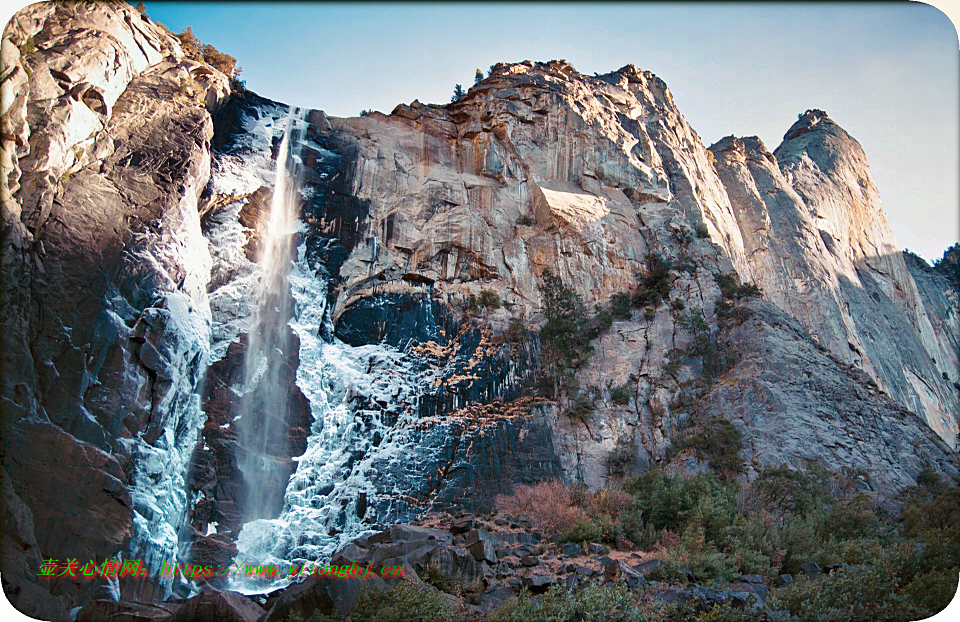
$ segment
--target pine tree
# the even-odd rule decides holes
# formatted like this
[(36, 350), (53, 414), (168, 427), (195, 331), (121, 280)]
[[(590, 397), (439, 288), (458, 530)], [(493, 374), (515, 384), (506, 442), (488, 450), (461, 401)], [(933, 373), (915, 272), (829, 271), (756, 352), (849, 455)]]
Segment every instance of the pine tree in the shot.
[(479, 83), (485, 78), (481, 69), (477, 68), (476, 70), (475, 77), (475, 84)]
[(455, 102), (466, 95), (466, 93), (463, 88), (461, 84), (456, 84), (453, 95), (451, 99), (451, 103)]

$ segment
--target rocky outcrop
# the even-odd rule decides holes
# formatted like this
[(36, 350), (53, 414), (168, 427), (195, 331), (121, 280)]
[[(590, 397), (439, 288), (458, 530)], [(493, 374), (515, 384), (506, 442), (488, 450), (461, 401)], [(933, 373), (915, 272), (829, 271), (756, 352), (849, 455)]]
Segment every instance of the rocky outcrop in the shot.
[[(126, 4), (65, 2), (35, 4), (14, 15), (3, 36), (3, 185), (2, 396), (6, 466), (17, 494), (31, 510), (43, 558), (90, 558), (98, 563), (118, 555), (145, 559), (150, 565), (177, 558), (177, 531), (186, 511), (185, 467), (202, 419), (196, 390), (209, 351), (210, 315), (206, 294), (210, 258), (201, 233), (197, 202), (209, 176), (209, 143), (214, 133), (211, 112), (229, 93), (227, 77), (203, 63), (185, 57), (176, 38)], [(98, 587), (98, 580), (56, 587), (73, 603), (81, 603)], [(75, 516), (76, 525), (63, 525), (63, 514)]]
[[(401, 104), (392, 112), (339, 120), (314, 109), (296, 117), (301, 180), (296, 254), (288, 274), (291, 309), (278, 376), (289, 389), (288, 415), (258, 414), (283, 429), (265, 455), (285, 468), (277, 517), (244, 523), (243, 445), (235, 429), (252, 318), (264, 274), (260, 258), (288, 107), (247, 92), (230, 96), (227, 76), (185, 55), (175, 37), (123, 3), (36, 4), (15, 15), (3, 38), (2, 327), (3, 495), (13, 536), (4, 539), (4, 590), (28, 613), (60, 619), (71, 608), (149, 619), (259, 615), (253, 603), (158, 574), (162, 561), (222, 566), (242, 556), (261, 564), (321, 562), (334, 556), (391, 560), (417, 574), (433, 565), (483, 585), (469, 604), (486, 609), (523, 586), (538, 592), (597, 573), (643, 584), (642, 571), (623, 559), (553, 568), (561, 553), (553, 560), (474, 516), (459, 516), (446, 537), (425, 541), (407, 527), (347, 547), (348, 541), (433, 508), (481, 510), (513, 485), (560, 477), (602, 487), (610, 478), (658, 466), (688, 473), (710, 467), (688, 452), (673, 456), (671, 440), (721, 418), (740, 432), (747, 478), (766, 467), (812, 461), (862, 473), (862, 486), (888, 497), (913, 483), (923, 464), (954, 476), (955, 441), (958, 379), (957, 287), (897, 252), (861, 148), (820, 110), (804, 113), (772, 154), (756, 139), (727, 138), (707, 150), (683, 118), (663, 80), (632, 66), (589, 78), (563, 62), (500, 64), (454, 104)], [(572, 381), (556, 392), (538, 384), (544, 311), (541, 288), (549, 271), (594, 308), (614, 310), (597, 328)], [(42, 558), (145, 559), (150, 579), (37, 582), (35, 569)], [(358, 587), (324, 581), (296, 587), (329, 611), (349, 609)], [(142, 602), (174, 595), (190, 605), (156, 609)], [(705, 592), (676, 593), (679, 601), (738, 599)]]
[(785, 135), (783, 143), (771, 154), (756, 137), (743, 139), (727, 137), (712, 147), (717, 169), (730, 196), (745, 241), (750, 277), (760, 286), (767, 298), (802, 322), (813, 337), (839, 359), (863, 369), (889, 396), (920, 416), (949, 443), (954, 444), (957, 431), (958, 393), (953, 385), (958, 368), (955, 319), (933, 300), (931, 312), (897, 249), (861, 146), (821, 110), (807, 111)]

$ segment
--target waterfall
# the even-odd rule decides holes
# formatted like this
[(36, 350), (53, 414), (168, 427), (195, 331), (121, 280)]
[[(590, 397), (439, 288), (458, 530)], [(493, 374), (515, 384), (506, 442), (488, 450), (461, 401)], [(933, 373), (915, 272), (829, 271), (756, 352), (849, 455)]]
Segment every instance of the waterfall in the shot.
[(300, 201), (298, 190), (302, 166), (298, 153), (303, 123), (303, 111), (291, 105), (276, 158), (276, 179), (267, 222), (260, 241), (258, 262), (262, 270), (259, 298), (252, 317), (244, 363), (244, 381), (238, 425), (241, 454), (239, 462), (246, 488), (243, 510), (244, 522), (277, 516), (280, 512), (290, 470), (289, 455), (286, 454), (290, 388), (283, 376), (290, 357), (296, 355), (296, 339), (289, 325), (293, 315), (293, 302), (290, 292), (289, 276), (296, 254), (296, 240)]

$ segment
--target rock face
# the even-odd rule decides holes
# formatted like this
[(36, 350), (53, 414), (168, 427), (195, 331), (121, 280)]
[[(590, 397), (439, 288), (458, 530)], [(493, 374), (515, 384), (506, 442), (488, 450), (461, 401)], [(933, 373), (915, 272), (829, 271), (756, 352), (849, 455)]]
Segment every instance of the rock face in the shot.
[[(15, 15), (3, 37), (3, 177), (2, 398), (6, 468), (15, 492), (31, 509), (41, 557), (100, 561), (117, 556), (144, 559), (156, 573), (162, 560), (177, 559), (177, 533), (186, 513), (185, 469), (202, 417), (195, 389), (205, 367), (210, 338), (210, 314), (206, 291), (211, 260), (201, 233), (197, 201), (208, 181), (213, 124), (211, 112), (229, 92), (228, 78), (211, 67), (185, 57), (176, 39), (125, 4), (71, 3), (34, 4)], [(99, 580), (53, 587), (75, 603), (91, 596)], [(127, 591), (170, 592), (167, 585), (128, 586)], [(63, 524), (66, 515), (78, 524)]]
[[(757, 138), (725, 138), (712, 147), (720, 176), (730, 195), (741, 228), (750, 266), (745, 276), (759, 284), (766, 297), (803, 323), (812, 336), (840, 360), (863, 369), (884, 391), (908, 409), (920, 415), (952, 446), (957, 432), (958, 394), (952, 385), (958, 372), (957, 322), (933, 300), (921, 295), (894, 242), (861, 146), (820, 110), (807, 111), (785, 135), (783, 143), (771, 154)], [(928, 312), (926, 302), (936, 306)]]
[[(687, 451), (669, 461), (672, 439), (720, 416), (741, 432), (747, 478), (766, 467), (819, 460), (830, 469), (860, 469), (866, 487), (888, 496), (913, 483), (924, 462), (954, 475), (958, 374), (957, 286), (897, 251), (861, 148), (820, 110), (804, 113), (772, 155), (757, 139), (726, 138), (707, 150), (680, 114), (663, 80), (632, 66), (590, 78), (564, 62), (500, 64), (464, 97), (446, 107), (413, 103), (347, 120), (305, 110), (297, 148), (303, 167), (296, 255), (288, 273), (292, 310), (280, 376), (289, 387), (291, 413), (269, 455), (291, 472), (277, 517), (243, 524), (243, 448), (235, 429), (252, 318), (264, 272), (259, 262), (288, 107), (248, 92), (230, 93), (227, 76), (185, 55), (176, 38), (123, 3), (36, 4), (18, 13), (4, 32), (2, 102), (2, 406), (5, 524), (16, 537), (4, 538), (4, 590), (25, 613), (62, 620), (73, 607), (162, 618), (176, 609), (152, 610), (141, 602), (175, 595), (196, 598), (179, 614), (253, 619), (256, 605), (159, 574), (163, 562), (224, 566), (242, 558), (261, 564), (323, 562), (334, 554), (362, 556), (369, 547), (343, 548), (358, 535), (404, 521), (426, 508), (481, 507), (516, 484), (560, 477), (602, 487), (610, 478), (656, 466), (689, 472), (709, 467)], [(555, 394), (539, 385), (544, 276), (554, 272), (591, 307), (620, 302), (570, 386)], [(459, 541), (430, 544), (430, 561), (476, 580), (479, 567), (500, 566), (505, 577), (541, 563), (531, 547), (505, 547), (473, 520), (453, 526)], [(149, 578), (37, 582), (40, 560), (144, 559)], [(410, 530), (373, 548), (420, 572)], [(329, 611), (356, 596), (326, 580), (309, 588)], [(547, 589), (554, 576), (536, 572), (515, 576), (511, 588)], [(658, 295), (631, 309), (622, 296), (657, 278)], [(483, 608), (506, 597), (493, 584), (474, 603)]]

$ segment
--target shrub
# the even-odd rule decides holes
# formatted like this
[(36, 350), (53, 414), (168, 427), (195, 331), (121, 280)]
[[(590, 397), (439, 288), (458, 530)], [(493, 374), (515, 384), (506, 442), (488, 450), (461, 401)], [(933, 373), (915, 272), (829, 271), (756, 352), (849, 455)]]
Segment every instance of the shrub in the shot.
[(623, 384), (613, 388), (610, 393), (611, 400), (618, 405), (624, 405), (628, 404), (635, 391), (635, 386), (632, 381), (628, 381)]
[(480, 311), (481, 305), (478, 297), (473, 294), (470, 294), (466, 301), (465, 309), (467, 313), (474, 314)]
[(741, 284), (736, 276), (731, 274), (715, 273), (714, 278), (721, 290), (721, 296), (725, 299), (732, 301), (736, 301), (744, 298), (760, 296), (762, 293), (758, 286), (752, 283)]
[(933, 268), (936, 272), (944, 276), (952, 283), (955, 288), (960, 289), (960, 243), (955, 243), (945, 251), (942, 258), (934, 261)]
[(646, 258), (648, 270), (646, 274), (641, 277), (639, 285), (632, 295), (632, 305), (639, 308), (649, 305), (656, 306), (661, 301), (669, 298), (671, 286), (671, 263), (657, 253), (649, 253)]
[(495, 291), (488, 289), (483, 289), (481, 292), (479, 301), (481, 305), (488, 308), (497, 309), (501, 308), (501, 301), (499, 296)]
[(536, 221), (534, 217), (528, 214), (524, 214), (519, 217), (516, 222), (517, 225), (526, 226), (530, 226), (534, 225)]
[(229, 78), (234, 77), (237, 66), (237, 60), (230, 55), (219, 51), (214, 46), (207, 44), (201, 45), (201, 55), (203, 60), (225, 75)]
[(802, 576), (792, 585), (773, 590), (769, 603), (774, 606), (786, 609), (802, 620), (841, 620), (855, 622), (865, 622), (879, 620), (911, 620), (926, 617), (908, 605), (897, 589), (895, 577), (879, 566), (840, 569), (822, 581), (812, 581)]
[(678, 311), (685, 309), (685, 304), (682, 299), (674, 298), (671, 304), (672, 309)]
[(614, 317), (621, 319), (629, 319), (631, 316), (631, 298), (632, 300), (631, 294), (622, 292), (612, 295), (610, 306), (610, 311)]
[(589, 423), (591, 416), (595, 410), (593, 402), (586, 395), (578, 395), (568, 409), (564, 412), (565, 416), (578, 420), (584, 423)]
[(25, 57), (35, 52), (36, 48), (35, 40), (33, 35), (31, 35), (19, 46), (19, 50), (22, 57)]
[(709, 238), (709, 232), (707, 227), (703, 225), (695, 225), (695, 231), (697, 238), (704, 239)]
[(421, 581), (430, 585), (443, 592), (462, 598), (464, 593), (476, 591), (480, 586), (478, 577), (472, 580), (468, 578), (460, 572), (455, 572), (451, 575), (434, 565), (433, 563), (417, 573)]
[(572, 528), (578, 520), (585, 519), (587, 515), (584, 509), (575, 505), (571, 496), (571, 489), (557, 479), (532, 485), (520, 485), (515, 487), (512, 495), (498, 495), (495, 502), (501, 510), (515, 516), (528, 515), (540, 532), (552, 534)]
[(642, 598), (622, 584), (593, 581), (577, 591), (567, 590), (558, 585), (551, 587), (548, 592), (535, 599), (525, 592), (501, 606), (490, 618), (492, 622), (648, 622), (664, 619), (664, 606)]
[(589, 343), (592, 337), (590, 331), (588, 314), (582, 298), (574, 291), (564, 286), (560, 278), (547, 270), (540, 288), (546, 322), (540, 331), (541, 351), (541, 358), (545, 374), (553, 380), (555, 397), (562, 381), (572, 378), (572, 370), (586, 362), (592, 350)]
[(350, 615), (351, 622), (447, 622), (452, 620), (465, 618), (462, 611), (455, 610), (441, 593), (424, 584), (410, 581), (399, 581), (385, 590), (366, 589), (361, 592)]
[(580, 519), (572, 526), (561, 533), (559, 543), (570, 542), (582, 543), (597, 542), (601, 542), (603, 535), (602, 530), (599, 524), (589, 518), (585, 517)]
[(309, 618), (304, 618), (299, 611), (291, 611), (288, 615), (286, 619), (287, 622), (335, 622), (340, 618), (321, 613), (319, 610), (314, 610)]
[(592, 323), (598, 333), (608, 330), (613, 325), (613, 315), (608, 311), (596, 304), (595, 309), (596, 313), (592, 321)]
[[(590, 502), (590, 506), (594, 514), (603, 515), (607, 515), (614, 519), (618, 519), (622, 512), (629, 508), (633, 505), (633, 497), (628, 493), (617, 487), (610, 487), (596, 491)], [(632, 446), (631, 460), (635, 457), (636, 449), (636, 443), (632, 441), (626, 444)]]
[(699, 521), (693, 521), (684, 531), (681, 537), (680, 544), (672, 550), (666, 562), (668, 575), (679, 576), (679, 566), (683, 565), (690, 570), (698, 581), (703, 582), (712, 579), (733, 580), (739, 573), (736, 564), (725, 554), (719, 551), (713, 542), (707, 541), (704, 528)]
[(527, 332), (526, 326), (521, 318), (514, 317), (510, 319), (506, 335), (508, 342), (515, 344), (521, 344), (526, 340)]
[(721, 416), (713, 416), (701, 423), (693, 423), (676, 434), (672, 439), (671, 456), (691, 448), (699, 459), (706, 460), (713, 469), (723, 474), (740, 473), (743, 469), (741, 432), (730, 422)]

